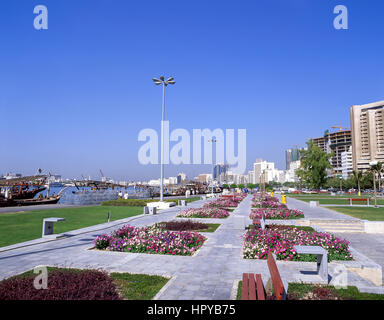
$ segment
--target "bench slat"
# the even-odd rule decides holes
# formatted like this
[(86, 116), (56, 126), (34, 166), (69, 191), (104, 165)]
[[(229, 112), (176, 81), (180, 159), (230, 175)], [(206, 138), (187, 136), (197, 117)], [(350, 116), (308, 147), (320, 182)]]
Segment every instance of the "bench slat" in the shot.
[(248, 274), (246, 273), (243, 274), (242, 289), (242, 300), (249, 300), (248, 295), (249, 295), (248, 278)]
[(262, 278), (260, 274), (256, 274), (256, 280), (257, 296), (257, 300), (265, 300), (265, 292), (263, 283)]
[(271, 276), (272, 282), (274, 289), (276, 297), (276, 300), (282, 300), (284, 292), (284, 286), (280, 275), (277, 266), (276, 262), (271, 252), (268, 255), (267, 263), (268, 265)]
[(255, 275), (253, 274), (248, 274), (249, 282), (249, 300), (256, 300), (256, 292), (255, 279)]

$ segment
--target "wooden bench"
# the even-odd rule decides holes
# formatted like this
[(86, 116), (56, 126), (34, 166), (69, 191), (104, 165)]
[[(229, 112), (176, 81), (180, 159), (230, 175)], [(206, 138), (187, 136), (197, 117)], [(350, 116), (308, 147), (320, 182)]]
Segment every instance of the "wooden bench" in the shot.
[(350, 205), (352, 206), (354, 201), (360, 202), (362, 201), (367, 202), (367, 206), (369, 206), (370, 203), (369, 198), (350, 198)]
[[(260, 274), (245, 273), (243, 274), (242, 291), (242, 300), (266, 300), (266, 294), (264, 285)], [(283, 283), (279, 272), (276, 263), (275, 256), (270, 252), (268, 255), (267, 263), (269, 270), (276, 300), (284, 300), (286, 297), (286, 293), (289, 285)]]

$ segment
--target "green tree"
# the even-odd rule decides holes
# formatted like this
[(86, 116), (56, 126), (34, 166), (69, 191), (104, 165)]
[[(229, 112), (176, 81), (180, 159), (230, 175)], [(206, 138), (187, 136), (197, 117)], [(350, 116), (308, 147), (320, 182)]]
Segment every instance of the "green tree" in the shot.
[(361, 188), (364, 189), (368, 189), (373, 187), (373, 175), (371, 171), (367, 171), (362, 174), (361, 184)]
[(332, 167), (329, 161), (333, 154), (328, 154), (324, 152), (316, 145), (311, 140), (307, 142), (307, 150), (303, 150), (301, 153), (301, 167), (297, 170), (297, 174), (300, 179), (301, 180), (306, 183), (312, 188), (319, 189), (324, 186), (327, 180), (327, 169), (331, 169)]
[(230, 187), (231, 188), (233, 189), (237, 187), (237, 185), (235, 184), (231, 184)]
[(224, 184), (222, 185), (223, 189), (229, 189), (229, 185), (228, 184)]
[(245, 188), (245, 185), (243, 184), (238, 184), (238, 188), (243, 189)]
[(256, 185), (251, 183), (248, 183), (247, 186), (248, 189), (252, 189), (256, 188)]

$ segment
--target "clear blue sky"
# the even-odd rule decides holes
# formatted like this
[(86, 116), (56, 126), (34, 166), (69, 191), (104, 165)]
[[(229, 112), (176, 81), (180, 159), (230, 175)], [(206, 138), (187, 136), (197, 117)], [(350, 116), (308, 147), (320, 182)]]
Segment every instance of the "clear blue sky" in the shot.
[[(320, 136), (333, 125), (350, 126), (349, 109), (351, 105), (384, 100), (384, 80), (383, 1), (343, 0), (285, 0), (191, 1), (169, 0), (160, 1), (94, 0), (2, 1), (0, 9), (0, 88), (1, 134), (0, 173), (13, 172), (32, 174), (39, 168), (68, 177), (98, 176), (100, 167), (106, 175), (118, 179), (146, 179), (159, 177), (159, 165), (141, 166), (137, 159), (137, 151), (142, 144), (137, 141), (138, 132), (144, 128), (160, 128), (161, 106), (161, 89), (152, 83), (152, 76), (175, 76), (176, 85), (168, 89), (166, 117), (173, 128), (222, 128), (247, 129), (247, 154), (249, 170), (257, 157), (276, 162), (280, 169), (285, 169), (284, 150), (294, 145), (304, 145), (306, 138)], [(47, 5), (49, 15), (48, 30), (39, 32), (33, 28), (33, 7), (39, 4)], [(340, 3), (349, 8), (349, 30), (334, 30), (333, 25), (333, 8)], [(210, 166), (189, 166), (166, 166), (166, 177), (183, 171), (192, 176), (200, 172), (210, 172)]]

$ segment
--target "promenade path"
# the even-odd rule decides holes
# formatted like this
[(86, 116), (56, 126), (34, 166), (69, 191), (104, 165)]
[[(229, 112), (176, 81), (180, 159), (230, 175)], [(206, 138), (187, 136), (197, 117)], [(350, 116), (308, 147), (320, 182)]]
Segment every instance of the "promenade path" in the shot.
[[(360, 220), (358, 219), (341, 213), (325, 208), (321, 207), (317, 207), (311, 208), (307, 202), (292, 198), (287, 195), (287, 204), (288, 208), (302, 210), (305, 214), (305, 218), (310, 219), (322, 219), (351, 220)], [(281, 196), (277, 196), (281, 200)]]
[[(235, 298), (238, 281), (242, 278), (242, 273), (247, 272), (260, 273), (265, 281), (269, 278), (269, 271), (265, 260), (251, 260), (242, 258), (242, 236), (244, 231), (234, 229), (234, 216), (241, 216), (248, 217), (251, 205), (251, 196), (247, 196), (239, 205), (229, 218), (223, 219), (199, 219), (208, 223), (222, 223), (215, 233), (203, 233), (208, 239), (199, 251), (193, 257), (113, 252), (93, 250), (89, 250), (93, 245), (94, 238), (103, 233), (108, 233), (126, 224), (137, 226), (151, 225), (156, 222), (171, 220), (185, 207), (176, 207), (162, 211), (153, 216), (137, 216), (109, 224), (100, 225), (68, 233), (71, 237), (64, 239), (3, 251), (7, 248), (0, 248), (0, 280), (32, 269), (36, 266), (41, 265), (78, 268), (101, 269), (111, 272), (125, 272), (160, 275), (172, 278), (157, 295), (156, 299), (210, 300), (214, 299), (225, 300)], [(316, 269), (315, 263), (278, 261), (277, 265), (283, 278), (289, 282), (295, 282), (300, 280), (300, 271), (309, 272)], [(350, 284), (363, 288), (372, 287), (372, 284), (352, 272), (348, 272), (348, 279)], [(199, 207), (203, 206), (203, 200), (189, 203), (188, 207)], [(336, 265), (333, 261), (329, 265), (329, 274), (332, 279)]]
[[(335, 233), (335, 236), (348, 240), (351, 246), (380, 265), (384, 269), (384, 234), (349, 233)], [(290, 208), (294, 208), (299, 209), (305, 212), (305, 217), (309, 219), (320, 219), (353, 220), (361, 220), (326, 208), (319, 207), (313, 208), (309, 207), (309, 203), (292, 198), (287, 197), (287, 206)], [(384, 282), (384, 276), (383, 278), (383, 284)]]

